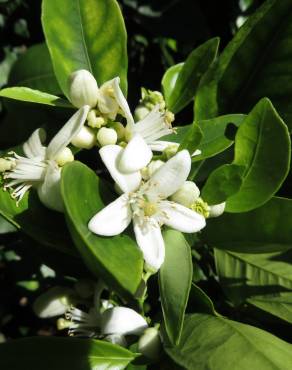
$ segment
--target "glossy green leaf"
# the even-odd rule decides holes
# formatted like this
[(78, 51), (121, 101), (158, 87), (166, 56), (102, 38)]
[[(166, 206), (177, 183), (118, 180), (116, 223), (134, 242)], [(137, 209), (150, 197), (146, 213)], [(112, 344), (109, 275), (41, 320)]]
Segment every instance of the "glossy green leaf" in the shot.
[(291, 261), (292, 251), (285, 252), (257, 254), (237, 253), (225, 250), (215, 249), (215, 254), (216, 266), (220, 281), (228, 298), (236, 304), (242, 303), (246, 298), (257, 295), (273, 294), (290, 290), (292, 290), (292, 265)]
[(74, 162), (64, 167), (62, 177), (62, 193), (65, 206), (67, 219), (72, 236), (78, 249), (86, 264), (96, 276), (101, 276), (110, 285), (119, 290), (133, 294), (135, 293), (141, 280), (143, 265), (143, 260), (135, 242), (125, 233), (112, 237), (104, 237), (95, 235), (88, 230), (88, 223), (93, 216), (105, 206), (103, 199), (104, 194), (102, 190), (102, 185), (99, 179), (91, 169), (79, 162)]
[(192, 283), (189, 300), (188, 305), (188, 312), (195, 313), (205, 313), (213, 315), (218, 315), (216, 311), (215, 310), (214, 305), (212, 301), (208, 295), (197, 285), (193, 283)]
[(269, 97), (291, 130), (292, 126), (292, 111), (289, 103), (292, 99), (292, 89), (291, 85), (292, 67), (292, 5), (290, 0), (268, 0), (247, 21), (240, 29), (221, 55), (217, 63), (212, 66), (203, 79), (197, 94), (195, 104), (195, 114), (198, 119), (205, 119), (228, 113), (238, 112), (247, 113), (261, 97)]
[(44, 0), (42, 10), (42, 22), (47, 44), (49, 49), (57, 79), (65, 95), (68, 96), (68, 90), (67, 81), (70, 74), (75, 71), (81, 69), (85, 69), (91, 72), (96, 79), (99, 85), (106, 81), (118, 76), (121, 78), (121, 85), (123, 90), (126, 91), (127, 60), (126, 37), (126, 32), (123, 20), (119, 6), (116, 0), (62, 0), (62, 7), (59, 0)]
[(283, 251), (292, 248), (292, 236), (291, 232), (292, 228), (292, 200), (288, 199), (274, 197), (263, 206), (249, 212), (237, 214), (231, 214), (225, 213), (220, 217), (207, 220), (207, 224), (200, 234), (204, 242), (214, 247), (221, 249), (226, 249), (237, 252), (256, 253), (265, 253)]
[(28, 102), (48, 105), (60, 107), (69, 108), (73, 106), (70, 103), (64, 99), (62, 99), (57, 96), (53, 95), (26, 87), (10, 87), (12, 88), (7, 88), (0, 90), (0, 97), (1, 97)]
[(37, 90), (44, 91), (50, 94), (57, 95), (61, 94), (61, 90), (56, 79), (47, 46), (44, 44), (38, 44), (31, 47), (22, 55), (19, 58), (14, 64), (9, 75), (9, 86), (22, 86), (31, 88)]
[(191, 287), (192, 279), (192, 260), (190, 248), (182, 233), (172, 230), (167, 230), (163, 235), (165, 243), (165, 260), (159, 271), (159, 284), (162, 308), (165, 326), (168, 337), (173, 346), (179, 344), (183, 324), (185, 311)]
[(42, 244), (68, 254), (75, 255), (74, 251), (71, 247), (72, 243), (66, 232), (66, 226), (64, 218), (62, 214), (50, 210), (41, 204), (36, 193), (31, 191), (22, 198), (17, 207), (15, 200), (11, 198), (9, 192), (2, 189), (0, 189), (0, 214), (11, 223), (11, 224)]
[(191, 155), (197, 150), (200, 143), (203, 137), (203, 134), (201, 128), (200, 130), (200, 126), (195, 123), (193, 123), (188, 130), (184, 130), (186, 131), (180, 142), (179, 150), (187, 149), (190, 153)]
[(235, 157), (233, 163), (239, 166), (244, 166), (243, 181), (240, 190), (234, 195), (228, 199), (226, 206), (227, 212), (245, 212), (261, 206), (271, 198), (277, 191), (286, 177), (289, 171), (291, 148), (290, 138), (287, 127), (278, 115), (270, 101), (264, 98), (258, 103), (240, 126), (235, 137)]
[(137, 356), (126, 349), (104, 341), (88, 339), (63, 338), (59, 337), (31, 337), (8, 342), (0, 345), (0, 366), (2, 369), (17, 370), (25, 369), (36, 370), (64, 370), (68, 369), (73, 370), (94, 370), (98, 369), (117, 370), (125, 369), (128, 364)]
[[(173, 69), (169, 72), (170, 76), (167, 76), (168, 84), (172, 87), (169, 89), (171, 93), (167, 95), (166, 101), (168, 109), (175, 113), (177, 113), (183, 109), (194, 97), (201, 78), (215, 58), (217, 54), (219, 43), (219, 38), (212, 38), (194, 50), (191, 53), (186, 60), (181, 69)], [(178, 72), (177, 77), (175, 72)], [(176, 78), (172, 77), (176, 75)], [(173, 83), (174, 79), (176, 83)]]
[(282, 292), (278, 294), (270, 294), (258, 296), (253, 296), (247, 299), (248, 303), (260, 309), (280, 318), (281, 319), (291, 324), (292, 324), (292, 292)]
[(201, 129), (203, 136), (202, 140), (200, 143), (199, 148), (202, 152), (200, 156), (196, 156), (191, 160), (196, 161), (200, 161), (200, 160), (215, 156), (215, 155), (220, 153), (227, 149), (233, 144), (233, 140), (228, 139), (225, 135), (226, 128), (230, 123), (238, 127), (243, 121), (246, 116), (239, 114), (234, 114), (232, 115), (228, 115), (217, 117), (213, 119), (199, 121), (198, 124)]
[(180, 63), (175, 65), (174, 65), (167, 69), (163, 76), (161, 84), (162, 84), (162, 88), (164, 97), (166, 102), (167, 107), (168, 106), (169, 98), (171, 95), (175, 86), (179, 73), (182, 69), (184, 63)]
[(206, 370), (245, 370), (249, 369), (270, 370), (290, 370), (292, 359), (292, 345), (287, 343), (271, 334), (258, 328), (223, 318), (204, 314), (194, 314), (186, 317), (183, 331), (181, 341), (178, 347), (166, 348), (167, 352), (179, 365), (183, 366), (187, 369)]
[(237, 192), (242, 184), (242, 174), (244, 167), (231, 164), (227, 164), (221, 166), (211, 173), (202, 189), (201, 197), (207, 202), (212, 205), (221, 203)]

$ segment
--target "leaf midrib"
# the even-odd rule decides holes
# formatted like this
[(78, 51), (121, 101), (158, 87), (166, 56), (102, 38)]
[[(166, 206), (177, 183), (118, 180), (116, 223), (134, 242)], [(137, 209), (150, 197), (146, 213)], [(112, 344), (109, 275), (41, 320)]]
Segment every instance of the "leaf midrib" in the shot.
[(85, 34), (83, 26), (83, 20), (81, 11), (80, 0), (77, 0), (77, 4), (79, 19), (80, 17), (80, 28), (82, 36), (82, 45), (87, 62), (89, 69), (89, 70), (93, 75), (93, 70), (92, 68), (90, 59), (86, 45), (85, 39)]

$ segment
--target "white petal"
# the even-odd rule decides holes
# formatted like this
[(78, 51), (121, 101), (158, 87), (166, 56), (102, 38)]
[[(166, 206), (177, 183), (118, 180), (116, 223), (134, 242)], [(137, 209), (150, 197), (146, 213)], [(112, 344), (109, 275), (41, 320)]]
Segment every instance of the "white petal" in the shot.
[(98, 235), (108, 236), (112, 236), (117, 235), (123, 232), (127, 227), (130, 224), (132, 215), (130, 207), (128, 203), (128, 196), (124, 194), (118, 198), (100, 211), (91, 219), (88, 225), (89, 230), (94, 233)]
[(43, 129), (39, 128), (40, 129), (35, 130), (30, 137), (23, 145), (23, 150), (25, 154), (28, 158), (39, 157), (45, 157), (45, 152), (46, 148), (41, 144), (45, 141), (46, 135), (45, 131)]
[(101, 333), (106, 335), (109, 334), (114, 334), (127, 335), (131, 334), (138, 335), (142, 334), (144, 330), (148, 327), (148, 325), (145, 319), (135, 311), (129, 308), (125, 307), (115, 307), (105, 311), (102, 315)]
[(56, 211), (63, 212), (63, 201), (61, 195), (60, 183), (61, 175), (61, 171), (58, 167), (55, 162), (51, 161), (47, 164), (47, 169), (43, 183), (39, 185), (37, 189), (39, 197), (42, 203), (49, 208)]
[(226, 203), (225, 202), (215, 205), (211, 205), (209, 206), (210, 208), (209, 215), (208, 218), (217, 217), (223, 214), (223, 211), (224, 213)]
[(99, 151), (100, 155), (109, 172), (111, 176), (115, 181), (124, 193), (130, 192), (135, 190), (139, 187), (142, 178), (140, 172), (136, 172), (131, 174), (125, 174), (120, 172), (118, 168), (119, 160), (120, 162), (120, 157), (124, 149), (117, 145), (109, 145), (102, 147)]
[(140, 170), (146, 166), (151, 160), (153, 155), (151, 150), (143, 138), (139, 135), (135, 135), (129, 142), (121, 154), (118, 166), (119, 170), (124, 173), (132, 173)]
[(164, 261), (165, 255), (165, 250), (164, 241), (162, 236), (160, 227), (157, 221), (153, 218), (148, 223), (144, 222), (143, 226), (135, 216), (134, 221), (134, 230), (137, 243), (143, 254), (144, 259), (147, 265), (154, 270), (157, 271), (160, 267)]
[(134, 120), (132, 115), (128, 104), (127, 101), (124, 96), (122, 91), (121, 90), (119, 85), (120, 81), (120, 79), (121, 78), (117, 77), (113, 79), (113, 85), (115, 97), (119, 105), (119, 106), (123, 112), (125, 117), (127, 121), (127, 124), (130, 130), (131, 130), (134, 124)]
[(166, 201), (162, 201), (160, 204), (160, 210), (166, 215), (160, 218), (163, 223), (172, 228), (185, 233), (194, 233), (199, 231), (206, 226), (206, 222), (204, 217), (198, 213), (188, 208), (177, 203)]
[(163, 151), (170, 146), (177, 146), (178, 149), (179, 145), (179, 144), (174, 142), (162, 141), (157, 140), (149, 143), (148, 144), (152, 150), (153, 151), (157, 151), (161, 152)]
[(88, 106), (84, 106), (77, 111), (68, 121), (63, 127), (53, 138), (47, 148), (47, 159), (54, 159), (71, 141), (78, 133), (82, 127), (86, 120), (90, 107)]
[(187, 150), (182, 150), (169, 160), (155, 172), (148, 182), (144, 185), (148, 196), (150, 200), (154, 201), (158, 199), (165, 199), (176, 192), (185, 182), (189, 174), (191, 167), (191, 158)]

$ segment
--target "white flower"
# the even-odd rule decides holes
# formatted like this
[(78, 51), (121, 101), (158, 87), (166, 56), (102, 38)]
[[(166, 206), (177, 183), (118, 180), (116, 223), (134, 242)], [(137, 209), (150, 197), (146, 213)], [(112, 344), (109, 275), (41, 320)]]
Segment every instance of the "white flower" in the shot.
[(86, 119), (89, 110), (89, 106), (84, 106), (77, 111), (57, 134), (53, 138), (46, 148), (42, 144), (45, 138), (45, 132), (41, 129), (37, 129), (23, 146), (24, 157), (12, 152), (12, 157), (6, 159), (11, 162), (12, 166), (10, 170), (4, 173), (4, 179), (9, 181), (4, 186), (5, 189), (13, 189), (12, 196), (19, 202), (27, 191), (32, 187), (36, 187), (40, 200), (49, 208), (59, 211), (63, 211), (63, 204), (60, 192), (60, 188), (61, 168), (58, 163), (66, 157), (71, 161), (72, 157), (64, 150), (71, 141), (73, 137), (77, 134), (82, 127)]
[(74, 72), (70, 75), (68, 80), (69, 90), (69, 96), (72, 103), (75, 107), (80, 108), (85, 105), (89, 105), (92, 108), (96, 106), (98, 98), (98, 88), (96, 80), (90, 72), (86, 70), (79, 70)]
[(192, 210), (177, 203), (166, 200), (183, 185), (189, 174), (191, 167), (191, 159), (189, 153), (185, 150), (181, 151), (169, 160), (156, 171), (154, 173), (146, 183), (141, 183), (141, 176), (140, 172), (135, 172), (131, 174), (124, 174), (119, 171), (117, 163), (124, 150), (118, 146), (112, 145), (100, 148), (100, 155), (111, 175), (120, 188), (124, 193), (117, 199), (95, 215), (90, 221), (88, 226), (90, 231), (98, 235), (111, 236), (122, 233), (133, 220), (133, 225), (137, 243), (143, 254), (146, 264), (155, 271), (159, 269), (164, 260), (165, 251), (163, 238), (161, 232), (161, 226), (164, 224), (180, 231), (187, 233), (192, 233), (197, 232), (205, 226), (206, 222), (203, 216)]

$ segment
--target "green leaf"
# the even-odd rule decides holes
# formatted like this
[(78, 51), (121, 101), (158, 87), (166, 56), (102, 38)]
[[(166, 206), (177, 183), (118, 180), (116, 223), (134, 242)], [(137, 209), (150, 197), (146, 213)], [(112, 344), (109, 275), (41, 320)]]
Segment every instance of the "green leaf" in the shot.
[(123, 90), (126, 91), (127, 58), (126, 39), (126, 32), (125, 27), (119, 6), (116, 0), (62, 0), (62, 7), (59, 0), (44, 0), (42, 10), (42, 22), (47, 44), (49, 49), (57, 79), (65, 95), (68, 96), (68, 90), (67, 81), (70, 74), (76, 70), (83, 69), (90, 71), (96, 79), (99, 85), (106, 81), (118, 76), (121, 78), (121, 85)]
[(188, 369), (205, 370), (245, 370), (249, 369), (272, 370), (290, 370), (292, 358), (292, 345), (287, 343), (271, 334), (258, 328), (223, 318), (204, 314), (194, 314), (186, 317), (180, 346), (166, 349), (167, 353), (180, 365)]
[(204, 242), (214, 247), (221, 249), (226, 249), (237, 252), (256, 253), (265, 253), (283, 251), (292, 248), (292, 237), (291, 233), (292, 227), (292, 200), (274, 197), (263, 206), (252, 211), (239, 214), (231, 214), (225, 213), (220, 217), (207, 220), (207, 224), (200, 234)]
[(247, 299), (248, 303), (260, 309), (280, 318), (281, 319), (291, 324), (292, 324), (292, 292), (284, 292), (277, 294), (270, 294), (258, 296), (253, 296)]
[(212, 157), (226, 150), (233, 144), (233, 140), (228, 139), (225, 135), (225, 131), (229, 124), (233, 124), (238, 127), (240, 126), (246, 116), (239, 114), (235, 114), (231, 115), (227, 115), (208, 120), (204, 120), (197, 122), (202, 131), (203, 135), (202, 141), (200, 143), (199, 148), (202, 152), (201, 155), (195, 156), (192, 160), (193, 162)]
[(43, 92), (26, 87), (10, 87), (12, 88), (7, 88), (0, 90), (0, 97), (2, 97), (28, 102), (48, 105), (67, 108), (72, 108), (72, 105), (67, 101), (56, 96)]
[[(183, 109), (194, 97), (201, 78), (214, 60), (217, 54), (219, 43), (219, 38), (212, 38), (194, 50), (191, 53), (183, 64), (181, 68), (172, 69), (169, 76), (166, 77), (168, 86), (171, 85), (171, 93), (167, 95), (166, 101), (168, 109), (175, 113), (177, 113)], [(174, 79), (176, 83), (173, 83)]]
[(181, 63), (174, 65), (167, 69), (167, 70), (164, 74), (161, 82), (163, 93), (167, 107), (168, 107), (169, 98), (173, 92), (179, 73), (182, 69), (184, 63)]
[(103, 190), (101, 182), (94, 172), (80, 162), (73, 162), (63, 167), (62, 180), (62, 194), (65, 206), (67, 219), (72, 236), (78, 249), (86, 264), (96, 276), (101, 276), (109, 284), (120, 291), (135, 294), (141, 280), (143, 265), (143, 260), (135, 242), (126, 234), (112, 237), (106, 237), (98, 236), (90, 232), (88, 228), (88, 223), (93, 216), (105, 206), (102, 198), (103, 194)]
[(12, 199), (8, 191), (4, 191), (1, 187), (0, 192), (0, 214), (13, 225), (21, 230), (40, 243), (70, 255), (75, 255), (74, 250), (70, 248), (72, 243), (66, 232), (66, 226), (64, 218), (62, 214), (49, 210), (41, 204), (36, 193), (32, 190), (24, 196), (17, 207), (16, 200)]
[(200, 128), (200, 126), (195, 123), (193, 123), (182, 138), (180, 142), (179, 150), (187, 149), (190, 153), (192, 155), (198, 147), (202, 139), (203, 135), (202, 131)]
[(182, 233), (172, 230), (167, 230), (163, 235), (165, 243), (165, 260), (159, 272), (159, 284), (162, 308), (166, 331), (169, 339), (173, 345), (177, 345), (179, 343), (183, 324), (185, 311), (191, 287), (193, 270), (192, 267), (192, 260), (190, 248)]
[(291, 130), (292, 126), (292, 112), (289, 103), (292, 99), (291, 77), (292, 73), (292, 5), (290, 0), (268, 0), (247, 21), (240, 29), (233, 39), (225, 49), (217, 62), (208, 71), (204, 77), (198, 90), (195, 102), (195, 112), (197, 119), (205, 119), (228, 113), (238, 112), (247, 113), (261, 97), (269, 97)]
[(19, 58), (14, 64), (10, 73), (9, 80), (9, 86), (22, 86), (31, 88), (37, 90), (44, 91), (47, 93), (57, 95), (61, 94), (61, 90), (55, 77), (47, 46), (44, 44), (38, 44), (31, 47), (22, 55)]
[(17, 230), (15, 226), (11, 223), (6, 220), (3, 216), (0, 216), (0, 234), (2, 234), (14, 232)]
[(229, 299), (236, 304), (239, 304), (246, 300), (246, 298), (256, 295), (272, 294), (292, 290), (292, 266), (291, 261), (292, 251), (277, 253), (251, 254), (230, 252), (232, 251), (215, 249), (215, 258), (218, 275), (225, 292)]
[(212, 205), (218, 204), (223, 202), (238, 191), (242, 183), (242, 174), (244, 167), (231, 164), (227, 164), (221, 166), (212, 172), (208, 178), (202, 190), (202, 198), (207, 202)]
[(227, 212), (245, 212), (261, 206), (271, 198), (278, 190), (289, 172), (291, 147), (290, 139), (287, 127), (278, 115), (270, 101), (264, 98), (258, 103), (240, 126), (237, 132), (235, 140), (235, 156), (233, 164), (245, 167), (242, 185), (239, 191), (228, 199), (226, 206)]
[(119, 370), (124, 369), (130, 362), (135, 359), (136, 355), (126, 349), (104, 341), (88, 339), (62, 338), (54, 337), (31, 337), (8, 342), (0, 345), (0, 367), (4, 369), (15, 370), (27, 369), (34, 370), (64, 370), (68, 369), (73, 370), (94, 370), (98, 369)]
[(213, 315), (218, 315), (218, 314), (215, 309), (212, 301), (208, 295), (198, 286), (196, 284), (192, 283), (189, 300), (188, 305), (188, 311), (192, 312), (192, 313), (196, 312), (197, 313), (205, 313)]

